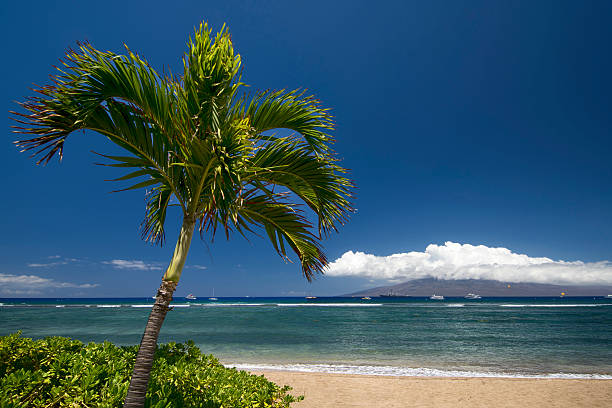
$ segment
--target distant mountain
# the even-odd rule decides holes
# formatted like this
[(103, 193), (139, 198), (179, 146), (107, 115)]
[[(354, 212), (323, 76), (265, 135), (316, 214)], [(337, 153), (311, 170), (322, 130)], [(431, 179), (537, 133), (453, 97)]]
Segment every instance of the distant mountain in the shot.
[(556, 285), (533, 283), (518, 283), (471, 279), (467, 280), (441, 280), (433, 278), (426, 278), (389, 286), (378, 287), (344, 295), (345, 296), (378, 296), (383, 295), (412, 296), (430, 296), (434, 294), (446, 296), (464, 296), (468, 293), (474, 293), (482, 296), (503, 297), (560, 296), (563, 291), (566, 296), (604, 296), (612, 293), (612, 286), (584, 286)]

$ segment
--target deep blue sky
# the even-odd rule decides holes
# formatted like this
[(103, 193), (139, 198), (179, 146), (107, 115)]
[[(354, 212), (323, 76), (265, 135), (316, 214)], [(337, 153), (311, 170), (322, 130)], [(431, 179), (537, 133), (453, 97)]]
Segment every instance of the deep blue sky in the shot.
[[(45, 84), (60, 56), (78, 40), (89, 40), (95, 47), (123, 53), (122, 43), (145, 57), (156, 68), (181, 72), (181, 57), (194, 26), (204, 19), (216, 29), (228, 23), (236, 50), (243, 57), (244, 80), (255, 89), (307, 88), (332, 109), (337, 120), (336, 149), (358, 186), (356, 204), (358, 211), (347, 225), (324, 242), (330, 261), (351, 249), (382, 256), (400, 252), (423, 251), (427, 245), (449, 241), (508, 248), (517, 253), (566, 260), (599, 261), (612, 259), (612, 152), (611, 127), (612, 57), (610, 51), (612, 3), (604, 1), (486, 1), (363, 2), (359, 1), (258, 2), (118, 2), (2, 2), (0, 8), (3, 48), (2, 78), (3, 112), (15, 109), (15, 102), (28, 95), (31, 83)], [(40, 167), (13, 146), (7, 117), (0, 157), (2, 179), (0, 265), (6, 288), (26, 274), (52, 280), (44, 290), (44, 282), (31, 286), (50, 296), (152, 296), (172, 252), (180, 220), (177, 213), (168, 222), (167, 245), (160, 249), (141, 242), (138, 229), (144, 213), (143, 191), (109, 194), (117, 186), (105, 181), (117, 174), (92, 164), (98, 159), (89, 151), (113, 152), (117, 149), (101, 136), (76, 134), (68, 140), (63, 161)], [(255, 236), (248, 242), (238, 236), (229, 242), (219, 235), (213, 244), (194, 240), (177, 294), (216, 295), (222, 296), (348, 293), (369, 283), (356, 278), (322, 277), (310, 286), (301, 278), (298, 264), (284, 264), (267, 241)], [(141, 261), (159, 270), (116, 269), (111, 260)], [(76, 288), (83, 284), (98, 284), (93, 288)]]

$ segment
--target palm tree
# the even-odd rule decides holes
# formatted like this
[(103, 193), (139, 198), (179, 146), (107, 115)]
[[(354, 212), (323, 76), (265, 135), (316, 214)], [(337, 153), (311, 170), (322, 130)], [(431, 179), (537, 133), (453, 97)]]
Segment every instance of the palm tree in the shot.
[[(222, 228), (227, 238), (233, 230), (243, 235), (256, 229), (263, 229), (277, 252), (287, 260), (287, 245), (300, 260), (303, 276), (309, 281), (326, 267), (327, 261), (320, 245), (321, 238), (344, 222), (351, 210), (350, 202), (353, 185), (331, 150), (333, 123), (328, 111), (317, 100), (301, 91), (264, 91), (251, 96), (241, 92), (241, 58), (234, 51), (229, 33), (224, 25), (213, 40), (208, 24), (202, 23), (188, 43), (188, 49), (183, 58), (184, 71), (181, 77), (161, 76), (143, 59), (126, 48), (126, 56), (100, 51), (88, 43), (79, 43), (78, 50), (69, 50), (51, 84), (34, 90), (39, 94), (20, 103), (27, 113), (11, 112), (19, 123), (14, 131), (35, 136), (14, 142), (24, 151), (33, 150), (39, 164), (48, 162), (55, 154), (61, 159), (65, 139), (76, 130), (90, 130), (101, 134), (127, 151), (127, 156), (100, 155), (109, 160), (105, 165), (129, 170), (119, 181), (132, 180), (126, 190), (146, 188), (146, 212), (142, 227), (142, 239), (162, 245), (167, 211), (170, 205), (181, 206), (183, 220), (173, 256), (165, 273), (141, 341), (124, 407), (143, 407), (159, 332), (181, 274), (196, 226), (201, 236), (214, 236), (218, 228)], [(302, 207), (308, 207), (317, 218), (317, 226), (310, 223)], [(282, 137), (270, 132), (274, 129), (290, 129), (291, 136)]]

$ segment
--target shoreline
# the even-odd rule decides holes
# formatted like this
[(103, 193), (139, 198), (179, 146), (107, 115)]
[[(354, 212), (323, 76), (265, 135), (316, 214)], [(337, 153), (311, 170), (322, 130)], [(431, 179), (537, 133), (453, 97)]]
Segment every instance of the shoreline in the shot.
[(334, 407), (340, 408), (357, 407), (383, 408), (428, 407), (442, 408), (473, 407), (560, 407), (588, 407), (592, 408), (609, 407), (612, 400), (612, 379), (511, 378), (390, 376), (303, 372), (272, 370), (250, 370), (252, 374), (261, 375), (278, 384), (291, 386), (293, 395), (305, 395), (305, 400), (291, 405), (295, 408)]
[(431, 378), (476, 378), (537, 380), (542, 379), (591, 380), (612, 380), (612, 374), (559, 372), (549, 373), (521, 373), (489, 371), (480, 371), (426, 368), (421, 367), (417, 368), (394, 366), (383, 366), (339, 364), (294, 363), (280, 364), (250, 363), (231, 363), (220, 361), (223, 365), (247, 371), (276, 372), (318, 374), (348, 375), (382, 377)]

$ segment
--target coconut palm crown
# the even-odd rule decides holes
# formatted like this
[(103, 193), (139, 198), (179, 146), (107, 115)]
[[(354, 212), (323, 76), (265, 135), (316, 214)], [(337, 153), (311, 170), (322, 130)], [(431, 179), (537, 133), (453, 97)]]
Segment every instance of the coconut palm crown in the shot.
[[(242, 91), (240, 56), (235, 53), (228, 30), (224, 26), (214, 38), (207, 24), (203, 23), (196, 29), (183, 58), (183, 74), (179, 77), (159, 75), (146, 61), (128, 49), (125, 56), (98, 50), (88, 43), (79, 43), (78, 50), (69, 50), (49, 85), (34, 90), (38, 93), (21, 104), (25, 112), (11, 112), (17, 121), (16, 132), (34, 136), (15, 142), (23, 151), (32, 151), (41, 164), (61, 155), (68, 136), (79, 130), (98, 132), (127, 151), (125, 156), (101, 155), (108, 160), (104, 165), (125, 169), (127, 174), (115, 180), (130, 183), (124, 190), (146, 188), (146, 209), (142, 229), (142, 239), (162, 245), (168, 206), (177, 204), (182, 209), (183, 221), (174, 254), (165, 273), (141, 343), (125, 406), (143, 406), (157, 337), (183, 268), (195, 228), (204, 236), (213, 237), (220, 228), (228, 237), (233, 230), (241, 234), (264, 230), (276, 251), (287, 260), (289, 248), (299, 258), (303, 275), (309, 281), (324, 270), (328, 263), (320, 244), (321, 238), (344, 222), (351, 211), (351, 193), (353, 185), (331, 150), (333, 122), (328, 110), (317, 100), (303, 91), (263, 91), (252, 96)], [(309, 222), (302, 207), (308, 207), (316, 217), (316, 226)], [(292, 136), (280, 137), (273, 129), (289, 129)]]

